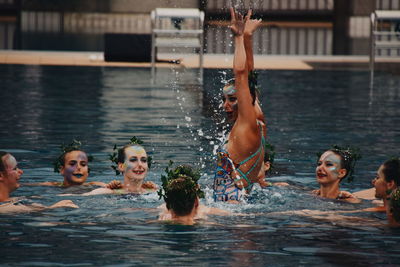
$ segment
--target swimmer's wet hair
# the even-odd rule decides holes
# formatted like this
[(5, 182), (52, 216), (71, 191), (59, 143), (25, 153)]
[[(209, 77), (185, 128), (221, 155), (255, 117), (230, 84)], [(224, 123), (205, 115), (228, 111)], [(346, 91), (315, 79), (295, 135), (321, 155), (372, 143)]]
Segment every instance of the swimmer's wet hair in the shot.
[(400, 159), (398, 158), (391, 158), (383, 163), (383, 167), (384, 167), (382, 171), (384, 175), (386, 183), (387, 182), (389, 182), (394, 181), (398, 187), (399, 185), (400, 187)]
[(197, 197), (204, 198), (204, 192), (200, 188), (198, 184), (198, 180), (200, 179), (200, 172), (191, 166), (187, 165), (180, 165), (173, 169), (170, 169), (173, 163), (171, 160), (169, 164), (165, 171), (166, 175), (161, 175), (162, 187), (158, 192), (159, 198), (163, 197), (166, 203), (167, 209), (171, 209), (179, 216), (183, 216), (189, 214), (192, 210)]
[[(251, 97), (252, 95), (252, 103), (254, 106), (257, 96), (259, 96), (260, 95), (260, 91), (258, 85), (258, 74), (255, 70), (249, 72), (248, 79), (249, 86)], [(235, 85), (235, 78), (232, 78), (225, 83), (224, 87), (231, 85)]]
[(10, 155), (9, 153), (4, 151), (0, 151), (0, 171), (3, 172), (6, 170), (5, 167), (2, 157), (3, 159), (3, 156)]
[[(112, 154), (109, 154), (109, 158), (112, 163), (111, 168), (115, 171), (116, 175), (122, 174), (121, 173), (118, 168), (118, 163), (124, 163), (125, 159), (125, 149), (132, 146), (138, 146), (144, 149), (142, 145), (144, 142), (140, 139), (135, 136), (133, 136), (130, 140), (128, 144), (124, 145), (122, 148), (118, 148), (116, 144), (114, 145)], [(148, 166), (150, 169), (152, 162), (152, 157), (148, 155)]]
[(396, 222), (400, 223), (400, 187), (398, 187), (391, 193), (389, 202), (390, 210), (391, 213), (393, 218)]
[[(87, 155), (88, 161), (89, 162), (93, 161), (93, 156), (89, 155), (81, 148), (82, 144), (81, 141), (75, 140), (77, 139), (73, 139), (73, 141), (69, 144), (65, 144), (63, 143), (60, 147), (61, 152), (59, 156), (53, 161), (54, 172), (58, 173), (60, 171), (61, 167), (65, 165), (65, 157), (67, 153), (74, 151), (79, 151), (83, 152)], [(90, 172), (90, 167), (89, 170)]]
[[(331, 151), (341, 157), (341, 168), (347, 169), (346, 170), (346, 174), (342, 179), (342, 180), (347, 177), (348, 182), (352, 182), (354, 178), (354, 171), (356, 162), (361, 158), (360, 150), (357, 148), (348, 146), (342, 147), (337, 145), (333, 145), (332, 148), (331, 148), (326, 151)], [(320, 157), (325, 151), (317, 154), (319, 159)]]

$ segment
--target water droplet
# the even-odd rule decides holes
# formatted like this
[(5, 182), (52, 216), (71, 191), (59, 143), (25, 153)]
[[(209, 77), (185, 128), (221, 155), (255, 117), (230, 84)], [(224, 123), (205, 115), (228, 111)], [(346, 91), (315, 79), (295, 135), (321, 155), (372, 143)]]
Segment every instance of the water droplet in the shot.
[(191, 120), (191, 118), (189, 116), (185, 116), (185, 120), (188, 122), (192, 121)]

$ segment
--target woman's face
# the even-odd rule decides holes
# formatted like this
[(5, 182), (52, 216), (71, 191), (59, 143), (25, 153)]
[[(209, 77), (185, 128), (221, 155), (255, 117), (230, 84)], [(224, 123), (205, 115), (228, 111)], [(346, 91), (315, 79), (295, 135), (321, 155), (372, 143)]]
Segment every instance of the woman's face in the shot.
[(228, 85), (223, 88), (223, 105), (224, 111), (225, 111), (229, 122), (235, 122), (237, 118), (238, 114), (237, 100), (236, 91), (233, 85)]
[(378, 170), (377, 172), (377, 176), (372, 180), (372, 184), (374, 185), (376, 191), (375, 193), (375, 197), (381, 199), (387, 198), (386, 197), (386, 191), (388, 190), (388, 186), (383, 172), (385, 166), (381, 165)]
[(86, 153), (82, 151), (72, 151), (65, 154), (64, 166), (61, 167), (60, 172), (64, 177), (64, 181), (70, 184), (79, 185), (83, 184), (87, 179), (89, 174), (88, 163), (88, 159)]
[(139, 146), (132, 146), (125, 148), (125, 163), (119, 163), (119, 169), (123, 172), (125, 177), (129, 179), (140, 180), (144, 180), (148, 172), (148, 159), (147, 154), (143, 147)]
[(341, 168), (341, 160), (340, 156), (335, 153), (331, 151), (325, 151), (321, 156), (318, 161), (316, 169), (316, 177), (319, 184), (330, 184), (334, 183), (338, 181), (344, 177), (346, 173), (345, 169)]
[(3, 184), (7, 186), (9, 192), (11, 192), (15, 190), (20, 187), (19, 180), (23, 172), (22, 170), (18, 168), (16, 159), (10, 154), (5, 154), (0, 160), (4, 160), (3, 161), (5, 167), (5, 171), (1, 173), (1, 175), (3, 179)]

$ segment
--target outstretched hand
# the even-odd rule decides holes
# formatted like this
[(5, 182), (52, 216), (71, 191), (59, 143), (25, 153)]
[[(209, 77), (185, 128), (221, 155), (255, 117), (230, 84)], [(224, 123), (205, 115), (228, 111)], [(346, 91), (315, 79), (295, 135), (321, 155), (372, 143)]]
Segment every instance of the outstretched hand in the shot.
[(232, 6), (230, 9), (231, 17), (231, 21), (230, 28), (232, 32), (235, 36), (239, 36), (243, 35), (245, 26), (245, 20), (243, 16), (239, 13), (236, 12)]
[(251, 19), (252, 11), (253, 10), (249, 9), (247, 14), (245, 17), (244, 22), (245, 20), (244, 30), (244, 34), (250, 36), (254, 33), (254, 32), (261, 24), (262, 20), (260, 19)]

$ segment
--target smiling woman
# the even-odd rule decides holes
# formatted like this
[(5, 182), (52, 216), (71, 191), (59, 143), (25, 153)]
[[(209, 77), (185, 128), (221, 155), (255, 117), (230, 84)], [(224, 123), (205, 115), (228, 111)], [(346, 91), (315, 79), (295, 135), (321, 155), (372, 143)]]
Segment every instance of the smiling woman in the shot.
[[(113, 181), (105, 188), (100, 188), (84, 194), (85, 196), (103, 194), (126, 194), (130, 193), (141, 194), (153, 192), (158, 189), (157, 185), (151, 182), (145, 182), (145, 179), (148, 173), (149, 168), (151, 164), (151, 157), (147, 155), (146, 149), (141, 145), (143, 142), (135, 137), (133, 137), (130, 142), (130, 143), (118, 149), (117, 154), (115, 151), (110, 157), (111, 161), (117, 166), (112, 166), (118, 176), (121, 172), (124, 176), (123, 183), (119, 181)], [(117, 149), (115, 145), (114, 150)]]
[(357, 198), (351, 194), (345, 191), (340, 191), (340, 182), (347, 177), (351, 181), (355, 163), (360, 157), (357, 152), (349, 148), (344, 149), (335, 145), (333, 148), (324, 152), (319, 158), (315, 172), (317, 181), (321, 188), (312, 192), (324, 198), (341, 200), (356, 203), (360, 201)]

